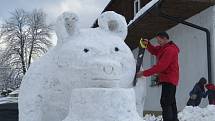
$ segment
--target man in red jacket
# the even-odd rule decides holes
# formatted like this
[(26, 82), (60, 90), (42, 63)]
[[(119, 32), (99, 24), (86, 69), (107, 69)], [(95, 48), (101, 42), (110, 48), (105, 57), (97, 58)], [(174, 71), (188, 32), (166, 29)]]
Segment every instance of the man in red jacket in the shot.
[(147, 45), (147, 49), (151, 54), (156, 56), (157, 61), (156, 65), (155, 65), (149, 69), (142, 71), (141, 71), (137, 73), (137, 77), (145, 76), (146, 77), (156, 74), (158, 74), (160, 84), (162, 84), (162, 90), (160, 102), (163, 112), (162, 110), (163, 121), (179, 121), (177, 115), (177, 109), (175, 96), (176, 92), (176, 86), (178, 85), (179, 77), (179, 67), (178, 60), (179, 48), (173, 42), (169, 40), (169, 35), (165, 32), (161, 32), (156, 35), (156, 37), (157, 41), (159, 45), (160, 46), (154, 46), (146, 39), (144, 40), (144, 44)]

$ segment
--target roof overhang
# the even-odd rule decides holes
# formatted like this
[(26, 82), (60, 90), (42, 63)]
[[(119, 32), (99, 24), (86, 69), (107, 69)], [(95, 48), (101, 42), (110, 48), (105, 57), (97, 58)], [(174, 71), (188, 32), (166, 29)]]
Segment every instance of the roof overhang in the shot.
[[(159, 17), (158, 11), (158, 7), (154, 7), (146, 14), (144, 14), (137, 19), (136, 19), (135, 23), (128, 27), (128, 35), (125, 41), (130, 48), (133, 49), (137, 47), (139, 43), (139, 40), (142, 36), (142, 38), (146, 38), (151, 39), (155, 37), (156, 33), (160, 32), (161, 31), (165, 31), (177, 25), (178, 23), (171, 21), (160, 16)], [(182, 19), (180, 20), (185, 20), (200, 12), (209, 7), (215, 4), (215, 0), (163, 0), (162, 2), (162, 6), (161, 8), (163, 12), (171, 16), (172, 16)]]

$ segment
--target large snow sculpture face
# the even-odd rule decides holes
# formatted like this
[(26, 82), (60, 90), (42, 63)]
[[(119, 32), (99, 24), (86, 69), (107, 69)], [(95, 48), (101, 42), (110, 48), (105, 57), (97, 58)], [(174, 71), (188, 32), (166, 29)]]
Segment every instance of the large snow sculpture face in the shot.
[(59, 16), (57, 22), (56, 27), (56, 31), (58, 39), (58, 43), (56, 47), (58, 50), (55, 57), (57, 66), (63, 70), (69, 70), (64, 72), (71, 76), (72, 80), (71, 82), (73, 87), (77, 88), (94, 87), (129, 87), (131, 84), (134, 77), (135, 71), (135, 61), (133, 55), (128, 47), (124, 42), (124, 40), (127, 35), (127, 25), (125, 19), (120, 15), (113, 12), (107, 12), (102, 14), (98, 20), (99, 26), (98, 28), (94, 28), (79, 30), (78, 25), (78, 19), (75, 14), (66, 12)]

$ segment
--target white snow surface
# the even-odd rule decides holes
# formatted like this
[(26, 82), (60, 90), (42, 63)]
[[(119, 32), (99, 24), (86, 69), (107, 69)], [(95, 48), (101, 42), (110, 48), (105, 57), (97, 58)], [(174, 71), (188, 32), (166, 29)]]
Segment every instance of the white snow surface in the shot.
[(155, 4), (160, 0), (153, 0), (151, 1), (145, 5), (145, 6), (141, 8), (131, 21), (129, 22), (128, 27), (130, 25), (138, 18), (143, 14)]
[[(94, 88), (100, 88), (102, 93), (102, 88), (112, 89), (123, 93), (123, 89), (128, 89), (132, 87), (132, 83), (135, 73), (135, 68), (136, 66), (134, 57), (128, 46), (123, 42), (127, 34), (127, 26), (125, 20), (125, 18), (120, 15), (113, 12), (105, 12), (99, 19), (99, 21), (103, 20), (107, 22), (98, 22), (101, 27), (95, 28), (79, 29), (78, 24), (78, 16), (70, 12), (66, 12), (58, 17), (55, 27), (58, 39), (57, 45), (44, 56), (33, 62), (23, 79), (20, 89), (19, 100), (19, 121), (61, 121), (65, 119), (67, 115), (74, 112), (69, 112), (70, 103), (72, 105), (78, 96), (75, 89)], [(121, 104), (128, 99), (121, 97), (112, 100), (113, 102)], [(110, 97), (102, 97), (98, 95), (98, 99), (93, 99), (98, 101), (103, 98), (112, 99), (108, 92), (104, 92), (104, 96), (110, 96)], [(136, 108), (132, 107), (132, 112), (136, 112)], [(139, 117), (132, 117), (137, 119), (131, 121), (138, 121)], [(83, 99), (83, 101), (89, 101), (91, 100)], [(85, 90), (85, 95), (89, 94)], [(129, 94), (132, 98), (133, 93)], [(94, 113), (100, 113), (94, 110)], [(135, 99), (131, 100), (135, 103)]]
[[(208, 105), (207, 107), (203, 108), (197, 107), (199, 106), (195, 107), (189, 106), (186, 107), (180, 112), (178, 114), (179, 121), (215, 121), (215, 105)], [(149, 114), (147, 115), (143, 118), (144, 120), (145, 121), (162, 121), (162, 116), (154, 117), (156, 116), (152, 115)]]
[(108, 11), (110, 12), (106, 12), (101, 15), (98, 19), (98, 21), (99, 27), (107, 31), (111, 31), (110, 30), (114, 33), (122, 37), (123, 41), (126, 38), (127, 34), (127, 25), (126, 21), (124, 17), (114, 16), (111, 15), (115, 13), (112, 11)]
[(64, 121), (142, 121), (142, 119), (138, 114), (136, 110), (135, 97), (134, 91), (133, 89), (111, 88), (87, 88), (83, 89), (73, 89), (71, 98), (72, 96), (70, 107), (70, 112), (68, 116)]
[(194, 107), (188, 106), (183, 109), (182, 112), (181, 112), (178, 114), (179, 118), (180, 121), (215, 121), (215, 105), (208, 105), (207, 107), (203, 108), (198, 107)]

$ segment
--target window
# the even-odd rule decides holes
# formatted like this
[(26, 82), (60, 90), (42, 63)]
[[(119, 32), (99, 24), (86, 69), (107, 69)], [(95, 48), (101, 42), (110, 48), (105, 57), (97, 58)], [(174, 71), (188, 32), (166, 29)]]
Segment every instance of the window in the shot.
[(134, 17), (140, 9), (140, 0), (134, 0)]

